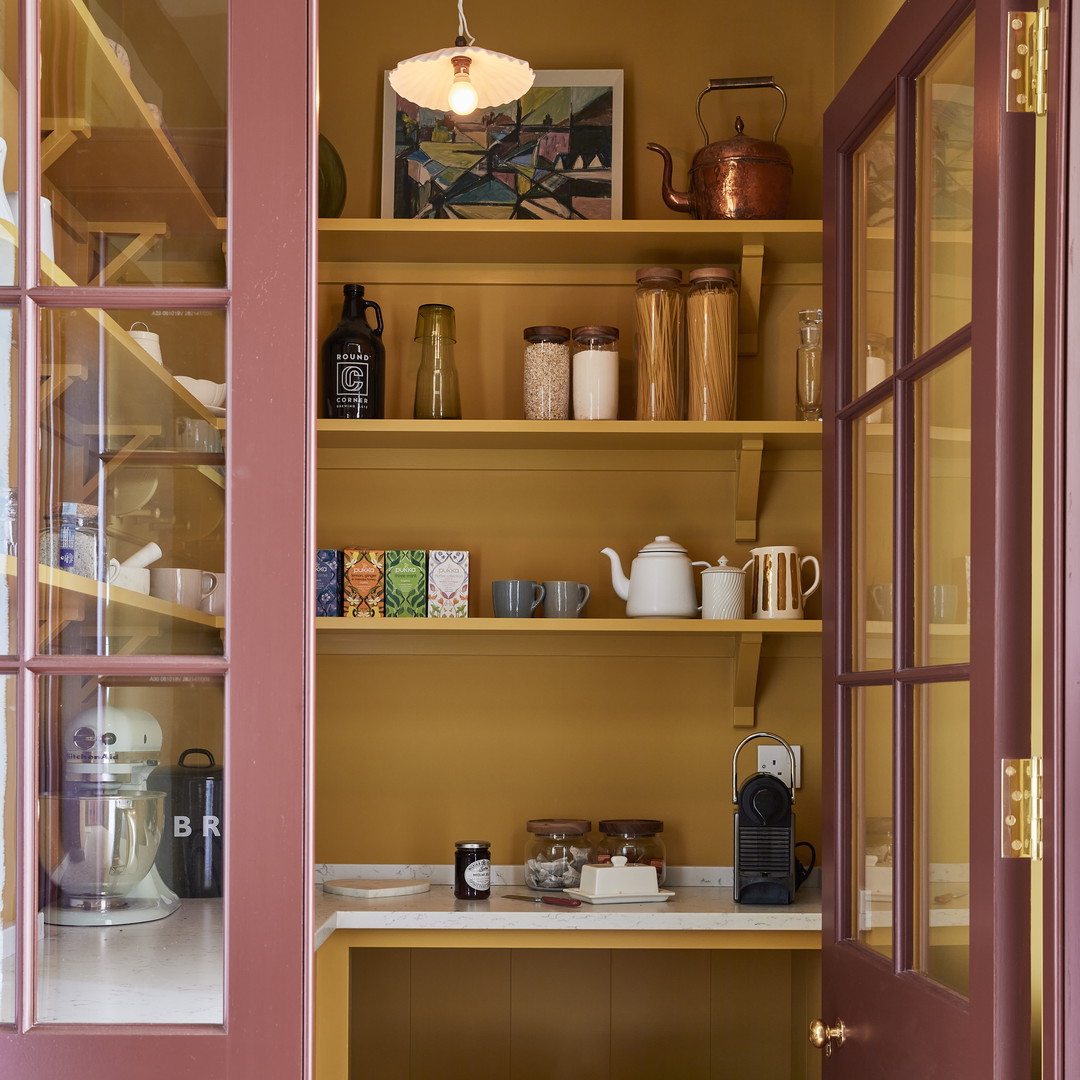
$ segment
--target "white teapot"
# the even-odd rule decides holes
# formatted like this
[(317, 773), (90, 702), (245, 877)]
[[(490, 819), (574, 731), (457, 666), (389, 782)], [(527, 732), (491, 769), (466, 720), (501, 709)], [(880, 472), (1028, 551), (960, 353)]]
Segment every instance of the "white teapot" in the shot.
[(702, 561), (690, 562), (686, 549), (667, 536), (657, 536), (654, 541), (645, 545), (638, 553), (632, 564), (629, 579), (625, 576), (619, 555), (612, 548), (604, 548), (601, 553), (607, 555), (611, 561), (613, 586), (618, 596), (627, 602), (627, 617), (680, 618), (693, 618), (700, 612), (691, 567), (711, 565)]

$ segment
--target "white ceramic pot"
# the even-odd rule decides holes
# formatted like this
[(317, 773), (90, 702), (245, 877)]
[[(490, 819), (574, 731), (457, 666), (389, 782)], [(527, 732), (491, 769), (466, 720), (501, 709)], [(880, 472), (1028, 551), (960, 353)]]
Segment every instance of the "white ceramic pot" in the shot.
[(720, 557), (718, 565), (709, 567), (702, 571), (702, 619), (732, 620), (745, 618), (745, 573), (743, 568), (729, 565), (726, 557)]

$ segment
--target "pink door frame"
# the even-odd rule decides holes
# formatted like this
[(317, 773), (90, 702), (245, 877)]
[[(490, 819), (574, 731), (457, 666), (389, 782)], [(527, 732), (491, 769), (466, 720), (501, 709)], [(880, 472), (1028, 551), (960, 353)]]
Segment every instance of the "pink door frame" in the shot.
[[(20, 656), (0, 663), (0, 673), (17, 674), (20, 690), (19, 844), (20, 1012), (17, 1029), (0, 1029), (0, 1073), (14, 1077), (76, 1075), (93, 1080), (150, 1067), (161, 1079), (236, 1076), (300, 1077), (310, 1074), (312, 842), (311, 838), (312, 532), (310, 505), (314, 488), (313, 371), (315, 180), (314, 132), (315, 4), (293, 0), (230, 0), (229, 289), (62, 289), (32, 286), (24, 260), (20, 287), (0, 290), (0, 301), (20, 304), (23, 335), (20, 464), (23, 492), (37, 491), (36, 314), (40, 306), (175, 306), (216, 308), (230, 312), (227, 518), (229, 595), (226, 657), (35, 657), (34, 579), (20, 575)], [(225, 1025), (149, 1027), (31, 1026), (36, 925), (35, 807), (36, 777), (34, 688), (37, 676), (98, 670), (120, 675), (226, 674), (226, 813), (227, 817)], [(23, 251), (36, 250), (36, 218), (24, 209), (37, 204), (37, 87), (27, 77), (40, 55), (35, 0), (21, 0), (20, 178)], [(21, 551), (36, 550), (34, 523), (26, 513), (20, 530)]]

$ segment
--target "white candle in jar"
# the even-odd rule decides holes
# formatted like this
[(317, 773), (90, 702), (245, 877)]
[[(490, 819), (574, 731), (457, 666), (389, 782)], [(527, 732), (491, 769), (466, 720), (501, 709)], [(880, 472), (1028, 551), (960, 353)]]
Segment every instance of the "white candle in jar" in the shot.
[(576, 352), (573, 358), (573, 406), (575, 419), (605, 420), (618, 418), (618, 352), (610, 350), (587, 349)]

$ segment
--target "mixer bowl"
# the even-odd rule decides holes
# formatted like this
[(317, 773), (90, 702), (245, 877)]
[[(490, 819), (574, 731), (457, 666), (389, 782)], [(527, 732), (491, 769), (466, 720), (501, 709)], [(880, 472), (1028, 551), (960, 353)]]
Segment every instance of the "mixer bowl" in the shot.
[(113, 795), (85, 796), (45, 794), (40, 797), (39, 818), (40, 862), (54, 884), (61, 890), (65, 907), (104, 908), (123, 905), (123, 899), (147, 874), (153, 865), (161, 838), (165, 795), (161, 792), (134, 790)]

